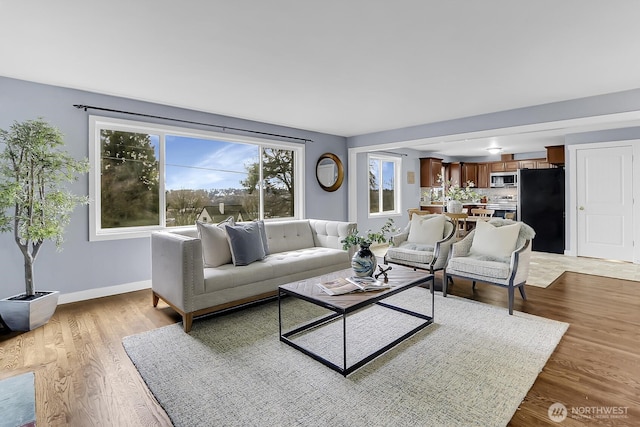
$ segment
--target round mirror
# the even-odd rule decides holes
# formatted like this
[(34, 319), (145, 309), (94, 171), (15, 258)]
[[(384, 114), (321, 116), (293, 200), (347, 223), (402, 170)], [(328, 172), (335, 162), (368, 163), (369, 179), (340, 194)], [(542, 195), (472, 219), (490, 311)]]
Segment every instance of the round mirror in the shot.
[(338, 157), (331, 153), (325, 153), (319, 157), (316, 167), (316, 175), (319, 185), (326, 191), (332, 192), (337, 190), (342, 184), (344, 176), (344, 172), (342, 163)]

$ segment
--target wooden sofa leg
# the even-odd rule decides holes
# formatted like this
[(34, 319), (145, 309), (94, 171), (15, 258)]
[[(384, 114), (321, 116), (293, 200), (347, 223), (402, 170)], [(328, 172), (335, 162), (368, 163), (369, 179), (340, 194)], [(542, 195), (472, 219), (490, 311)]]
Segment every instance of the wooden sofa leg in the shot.
[(159, 302), (159, 296), (154, 292), (152, 292), (152, 299), (153, 307), (157, 307), (157, 306)]
[(186, 313), (182, 315), (183, 319), (183, 323), (184, 331), (185, 333), (189, 333), (192, 327), (193, 315), (192, 313)]

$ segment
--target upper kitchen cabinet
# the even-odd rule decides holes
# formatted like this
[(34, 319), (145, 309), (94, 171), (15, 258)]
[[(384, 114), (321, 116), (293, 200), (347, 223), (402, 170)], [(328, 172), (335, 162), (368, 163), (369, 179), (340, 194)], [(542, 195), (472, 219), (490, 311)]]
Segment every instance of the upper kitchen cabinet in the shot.
[(446, 179), (452, 183), (452, 184), (456, 184), (460, 185), (462, 176), (461, 169), (461, 163), (450, 163), (446, 165)]
[(420, 158), (420, 187), (438, 187), (441, 185), (438, 181), (438, 175), (442, 174), (442, 160), (435, 158)]
[(518, 163), (520, 163), (520, 169), (546, 169), (550, 167), (550, 166), (546, 159), (528, 159), (526, 160), (522, 160)]
[(478, 181), (478, 165), (475, 163), (462, 163), (461, 166), (461, 178), (460, 183), (462, 187), (466, 186), (467, 181), (472, 181), (477, 187)]
[(490, 163), (490, 172), (505, 172), (516, 171), (519, 167), (519, 161), (515, 160), (511, 160), (507, 161), (494, 162)]
[(490, 188), (490, 163), (478, 163), (477, 166), (477, 179), (476, 186), (479, 188)]
[(529, 160), (524, 160), (520, 161), (520, 169), (537, 169), (537, 161), (534, 159), (527, 159)]
[(564, 144), (559, 146), (551, 146), (545, 147), (547, 151), (547, 160), (549, 164), (556, 165), (564, 165), (565, 161), (564, 157), (565, 153)]

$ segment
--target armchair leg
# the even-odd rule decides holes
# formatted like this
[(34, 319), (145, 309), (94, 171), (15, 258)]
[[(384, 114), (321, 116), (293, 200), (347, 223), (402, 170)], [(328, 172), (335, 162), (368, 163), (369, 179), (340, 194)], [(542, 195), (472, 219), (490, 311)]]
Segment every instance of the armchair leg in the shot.
[(442, 292), (444, 298), (445, 297), (447, 296), (447, 283), (450, 278), (451, 277), (447, 275), (446, 270), (443, 270)]
[(513, 286), (509, 286), (508, 289), (508, 303), (509, 315), (513, 315), (514, 292), (514, 288)]
[(527, 300), (524, 287), (524, 284), (523, 284), (519, 286), (519, 290), (523, 300)]

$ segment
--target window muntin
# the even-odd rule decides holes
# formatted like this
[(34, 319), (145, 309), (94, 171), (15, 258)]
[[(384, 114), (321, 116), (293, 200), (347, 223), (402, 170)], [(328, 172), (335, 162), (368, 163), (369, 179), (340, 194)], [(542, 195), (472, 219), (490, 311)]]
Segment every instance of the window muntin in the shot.
[[(90, 240), (99, 240), (119, 238), (146, 237), (154, 229), (192, 225), (198, 220), (217, 222), (231, 215), (238, 221), (260, 219), (295, 218), (304, 216), (302, 190), (304, 177), (297, 163), (304, 159), (304, 145), (272, 141), (123, 120), (90, 116), (90, 157), (93, 165), (90, 180), (90, 197), (93, 202), (90, 217)], [(131, 188), (124, 192), (122, 180), (128, 182)], [(138, 208), (133, 212), (127, 212), (126, 206)], [(115, 150), (113, 146), (116, 139), (119, 144)], [(130, 178), (137, 172), (137, 179)]]
[(369, 212), (370, 216), (381, 215), (394, 214), (399, 212), (399, 201), (400, 191), (396, 188), (399, 181), (398, 177), (400, 170), (400, 159), (393, 157), (370, 155), (368, 159)]

